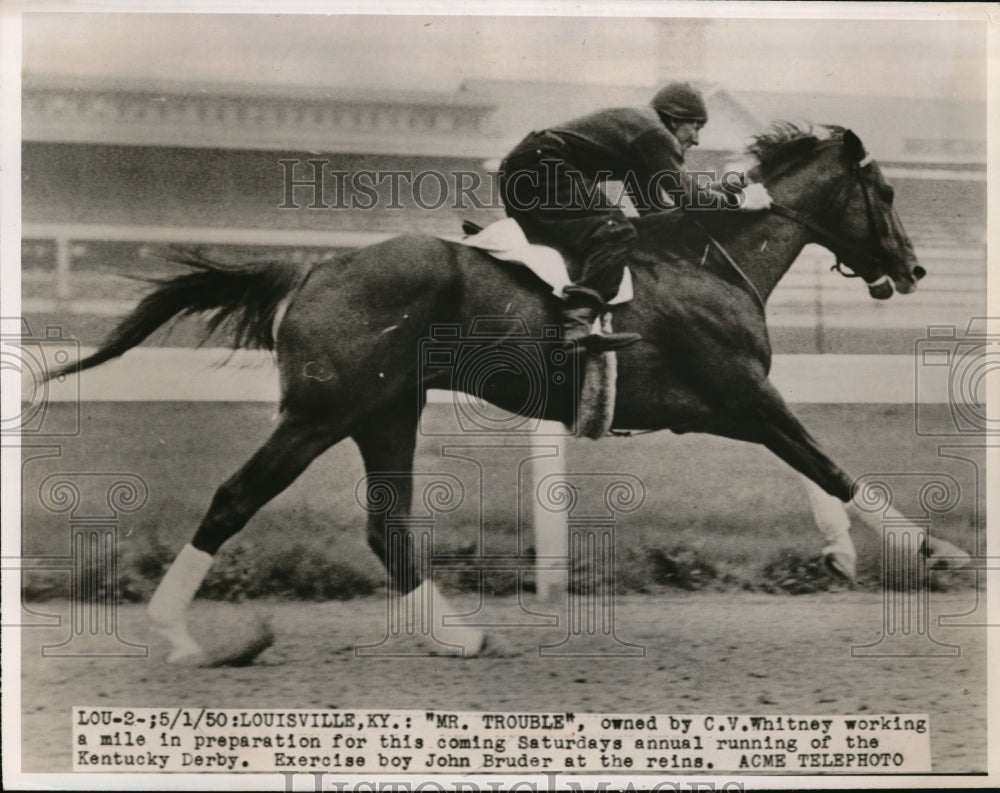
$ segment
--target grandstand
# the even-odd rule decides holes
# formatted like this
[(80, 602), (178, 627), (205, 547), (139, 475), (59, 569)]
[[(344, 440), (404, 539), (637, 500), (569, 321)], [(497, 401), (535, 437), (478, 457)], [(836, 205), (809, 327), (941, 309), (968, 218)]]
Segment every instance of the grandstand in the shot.
[[(31, 325), (59, 324), (85, 344), (92, 344), (135, 299), (140, 285), (123, 276), (156, 274), (165, 267), (154, 254), (169, 242), (201, 243), (226, 257), (319, 257), (403, 231), (455, 235), (464, 216), (484, 222), (501, 215), (487, 173), (525, 132), (598, 107), (644, 103), (653, 89), (488, 80), (466, 81), (451, 92), (399, 92), (151, 81), (89, 80), (39, 75), (26, 78), (23, 90), (23, 310)], [(833, 258), (821, 249), (808, 249), (774, 295), (768, 309), (777, 353), (906, 353), (929, 324), (966, 324), (970, 316), (985, 314), (985, 105), (957, 101), (735, 92), (703, 84), (712, 120), (691, 160), (694, 167), (718, 170), (736, 163), (748, 137), (776, 118), (802, 118), (851, 126), (864, 139), (896, 187), (901, 215), (930, 274), (917, 294), (882, 304), (869, 300), (858, 285), (826, 272)], [(450, 179), (442, 206), (418, 206), (407, 190), (393, 209), (387, 183), (379, 183), (377, 207), (367, 211), (313, 206), (314, 188), (289, 184), (310, 179), (310, 158), (344, 174), (396, 171), (475, 174), (483, 184), (473, 192), (484, 209), (455, 208), (458, 185)], [(326, 204), (337, 204), (336, 186), (327, 185)], [(187, 344), (182, 331), (170, 343)], [(430, 184), (431, 205), (438, 185)]]

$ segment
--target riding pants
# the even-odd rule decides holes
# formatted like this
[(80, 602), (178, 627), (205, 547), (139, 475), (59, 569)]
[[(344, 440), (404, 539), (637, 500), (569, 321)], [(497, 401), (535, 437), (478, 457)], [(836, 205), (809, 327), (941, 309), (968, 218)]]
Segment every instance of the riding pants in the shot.
[(636, 230), (622, 212), (613, 206), (590, 174), (573, 166), (564, 141), (552, 132), (531, 133), (515, 147), (501, 165), (499, 184), (507, 215), (516, 220), (531, 241), (554, 246), (568, 256), (575, 285), (598, 293), (606, 303), (618, 293), (628, 260), (637, 239)]

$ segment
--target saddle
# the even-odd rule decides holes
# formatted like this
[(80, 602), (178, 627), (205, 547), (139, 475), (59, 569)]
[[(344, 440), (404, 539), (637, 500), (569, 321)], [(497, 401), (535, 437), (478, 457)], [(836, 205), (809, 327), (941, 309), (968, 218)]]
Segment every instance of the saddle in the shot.
[[(563, 288), (572, 283), (566, 262), (562, 254), (553, 247), (530, 243), (515, 220), (507, 218), (496, 222), (485, 228), (467, 220), (462, 222), (462, 230), (467, 236), (458, 243), (482, 250), (493, 258), (513, 265), (526, 267), (553, 290), (556, 297), (563, 298)], [(613, 420), (616, 393), (617, 361), (616, 352), (584, 353), (582, 360), (583, 372), (582, 387), (574, 423), (570, 429), (576, 437), (600, 438), (609, 432)], [(627, 267), (619, 292), (609, 303), (616, 306), (629, 301), (634, 297), (631, 273)], [(612, 313), (607, 311), (595, 321), (594, 333), (610, 333), (612, 329)]]
[[(495, 222), (485, 228), (465, 219), (462, 223), (462, 229), (466, 236), (458, 242), (484, 251), (495, 259), (525, 266), (551, 288), (557, 297), (563, 298), (563, 288), (572, 283), (566, 260), (558, 250), (548, 246), (531, 243), (515, 220), (509, 217)], [(633, 297), (632, 275), (627, 266), (617, 295), (609, 301), (609, 305), (618, 305), (630, 301)]]

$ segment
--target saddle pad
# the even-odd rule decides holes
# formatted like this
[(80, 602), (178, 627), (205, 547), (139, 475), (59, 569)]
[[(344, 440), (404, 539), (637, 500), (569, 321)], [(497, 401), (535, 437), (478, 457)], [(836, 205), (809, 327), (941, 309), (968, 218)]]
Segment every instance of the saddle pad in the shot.
[[(530, 243), (515, 220), (510, 217), (493, 223), (477, 234), (457, 240), (462, 244), (481, 249), (497, 259), (525, 266), (552, 288), (554, 294), (562, 299), (562, 289), (572, 283), (563, 256), (554, 248)], [(613, 305), (627, 302), (633, 298), (632, 275), (626, 266), (622, 283), (616, 296), (609, 302)]]

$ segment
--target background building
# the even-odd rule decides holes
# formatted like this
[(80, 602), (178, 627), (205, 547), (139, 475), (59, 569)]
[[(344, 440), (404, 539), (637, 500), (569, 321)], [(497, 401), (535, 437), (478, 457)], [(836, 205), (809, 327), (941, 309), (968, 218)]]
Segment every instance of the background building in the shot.
[[(225, 257), (320, 256), (403, 232), (457, 235), (464, 216), (482, 222), (503, 216), (488, 173), (525, 133), (601, 107), (645, 104), (656, 87), (471, 79), (449, 92), (351, 89), (37, 75), (26, 78), (23, 90), (23, 283), (25, 316), (42, 324), (56, 319), (85, 343), (94, 343), (127, 308), (141, 285), (126, 277), (161, 272), (164, 264), (154, 256), (167, 243), (209, 244)], [(690, 160), (693, 167), (720, 171), (738, 161), (749, 137), (775, 119), (804, 119), (850, 126), (862, 137), (896, 187), (901, 215), (930, 274), (917, 294), (882, 303), (869, 300), (861, 288), (826, 271), (833, 256), (808, 248), (768, 305), (778, 352), (909, 352), (928, 324), (959, 323), (985, 312), (986, 149), (984, 104), (960, 100), (737, 91), (701, 82), (712, 118)], [(393, 201), (389, 179), (373, 186), (379, 197), (372, 209), (350, 209), (349, 174), (394, 172), (428, 173), (417, 200), (407, 188)], [(319, 167), (324, 175), (319, 200), (313, 181)], [(481, 185), (458, 202), (463, 184)]]

